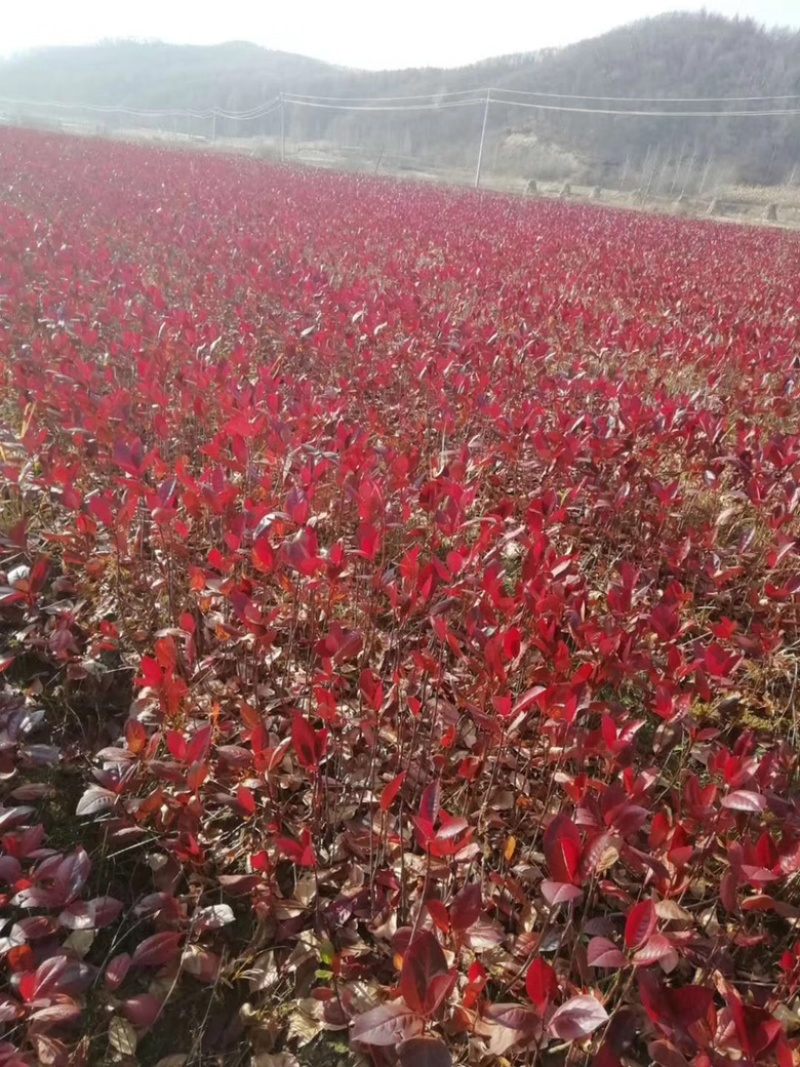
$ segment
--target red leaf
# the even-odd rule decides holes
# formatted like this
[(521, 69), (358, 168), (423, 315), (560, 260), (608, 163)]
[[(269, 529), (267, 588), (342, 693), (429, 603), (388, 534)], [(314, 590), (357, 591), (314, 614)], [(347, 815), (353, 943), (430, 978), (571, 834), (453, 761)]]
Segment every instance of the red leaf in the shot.
[(412, 942), (404, 955), (400, 980), (400, 990), (407, 1005), (421, 1015), (427, 1015), (429, 1011), (429, 988), (434, 977), (448, 974), (446, 959), (444, 953), (435, 936), (428, 931), (422, 931)]
[(542, 894), (547, 903), (554, 907), (573, 901), (579, 900), (584, 894), (581, 889), (568, 883), (544, 880), (541, 885)]
[(50, 560), (48, 556), (42, 555), (37, 558), (30, 572), (29, 579), (30, 589), (34, 592), (38, 592), (43, 586), (48, 570)]
[(689, 1063), (681, 1053), (665, 1040), (649, 1042), (647, 1047), (650, 1058), (659, 1067), (689, 1067)]
[(131, 964), (131, 957), (125, 952), (114, 957), (108, 964), (105, 971), (104, 979), (107, 987), (113, 991), (120, 986), (127, 974)]
[(734, 1023), (742, 1050), (748, 1058), (757, 1062), (759, 1056), (763, 1055), (776, 1040), (782, 1031), (781, 1023), (771, 1015), (766, 1009), (744, 1004), (738, 994), (731, 989), (726, 998), (727, 1005)]
[(361, 523), (356, 532), (356, 542), (359, 550), (367, 560), (373, 561), (380, 547), (380, 534), (373, 524), (369, 523)]
[(239, 804), (246, 814), (253, 815), (256, 810), (256, 801), (252, 790), (240, 784), (237, 788), (236, 798)]
[(312, 868), (316, 866), (316, 855), (311, 840), (310, 832), (306, 829), (301, 832), (301, 838), (299, 842), (289, 838), (280, 837), (276, 838), (276, 847), (288, 858), (300, 866)]
[(537, 685), (525, 692), (516, 702), (511, 710), (511, 715), (516, 716), (526, 710), (533, 704), (547, 691), (543, 686)]
[(478, 921), (482, 908), (482, 899), (480, 883), (473, 883), (464, 887), (456, 896), (450, 905), (450, 920), (454, 929), (459, 930), (465, 930)]
[(526, 991), (530, 999), (541, 1015), (558, 994), (559, 990), (557, 977), (551, 965), (538, 956), (531, 962), (526, 974)]
[(756, 813), (763, 811), (766, 806), (766, 799), (762, 794), (745, 790), (738, 790), (730, 793), (723, 797), (721, 803), (723, 807), (733, 810), (745, 812)]
[(34, 999), (36, 991), (36, 975), (34, 971), (29, 971), (21, 974), (19, 979), (18, 988), (19, 994), (27, 1003)]
[(138, 945), (131, 959), (131, 964), (141, 966), (159, 966), (169, 961), (177, 956), (183, 934), (168, 931), (155, 934), (147, 938)]
[(299, 713), (295, 713), (292, 720), (291, 733), (292, 743), (301, 766), (307, 769), (316, 769), (318, 765), (316, 746), (316, 737), (314, 729), (304, 716)]
[(186, 758), (186, 763), (196, 763), (204, 760), (208, 752), (210, 746), (212, 731), (211, 726), (206, 726), (196, 732), (187, 745)]
[(624, 1067), (620, 1059), (611, 1042), (606, 1039), (603, 1042), (599, 1050), (592, 1059), (591, 1067)]
[(17, 881), (22, 873), (22, 867), (16, 856), (0, 856), (0, 882), (6, 882), (8, 886), (13, 886), (15, 881)]
[(366, 668), (361, 671), (359, 679), (359, 687), (368, 707), (375, 712), (379, 712), (383, 704), (383, 688), (380, 680), (371, 669)]
[(502, 1004), (488, 1005), (483, 1010), (481, 1022), (481, 1031), (488, 1039), (488, 1049), (492, 1056), (504, 1056), (508, 1049), (516, 1045), (525, 1046), (535, 1041), (541, 1041), (543, 1034), (543, 1022), (535, 1009), (513, 1004)]
[(382, 811), (387, 811), (401, 788), (406, 777), (406, 772), (402, 771), (393, 780), (386, 785), (382, 792), (380, 800), (380, 807)]
[(712, 678), (728, 678), (741, 658), (733, 654), (729, 654), (718, 643), (714, 642), (705, 650), (705, 669)]
[(31, 999), (41, 999), (57, 993), (75, 995), (86, 989), (93, 979), (94, 971), (90, 966), (67, 956), (55, 956), (43, 962), (37, 969), (34, 976), (34, 987)]
[(436, 832), (436, 839), (440, 841), (446, 841), (460, 836), (470, 829), (469, 824), (465, 818), (461, 817), (450, 817), (445, 812), (441, 812), (441, 826)]
[(188, 750), (186, 741), (182, 733), (176, 730), (167, 730), (165, 737), (168, 750), (173, 757), (181, 762), (186, 762)]
[(424, 1025), (424, 1019), (405, 1004), (398, 1002), (391, 1002), (380, 1006), (355, 1018), (350, 1033), (351, 1040), (360, 1044), (387, 1047), (394, 1047), (422, 1033)]
[(80, 892), (85, 884), (91, 869), (91, 860), (84, 848), (80, 846), (62, 859), (55, 872), (54, 879), (60, 890), (61, 899), (60, 903), (69, 904)]
[(693, 985), (672, 989), (665, 988), (655, 975), (649, 971), (639, 971), (639, 993), (641, 1002), (652, 1021), (668, 1032), (677, 1029), (685, 1030), (695, 1022), (705, 1017), (714, 999), (714, 988)]
[(577, 884), (582, 850), (582, 844), (579, 832), (574, 823), (565, 815), (557, 815), (551, 822), (545, 832), (543, 840), (543, 850), (553, 881)]
[(627, 961), (624, 955), (613, 942), (603, 937), (593, 937), (587, 947), (587, 961), (589, 966), (605, 968), (619, 968), (625, 966)]
[(429, 784), (423, 791), (420, 801), (418, 816), (432, 825), (436, 823), (440, 808), (441, 794), (441, 784), (437, 781)]
[(157, 1019), (161, 1009), (162, 1001), (152, 994), (144, 992), (129, 998), (122, 1003), (119, 1010), (130, 1023), (138, 1029), (145, 1030), (149, 1029)]
[(593, 1032), (607, 1021), (608, 1015), (605, 1009), (595, 997), (587, 995), (573, 997), (558, 1008), (549, 1021), (549, 1031), (555, 1036), (564, 1041), (580, 1040)]
[(429, 983), (426, 995), (426, 1007), (428, 1016), (435, 1015), (452, 992), (456, 984), (458, 976), (457, 968), (453, 968), (444, 974), (439, 974), (432, 977)]
[(633, 962), (635, 966), (648, 966), (670, 956), (674, 956), (675, 950), (671, 942), (663, 935), (654, 932), (648, 939), (633, 955)]
[(653, 901), (648, 899), (640, 902), (633, 907), (626, 920), (624, 939), (626, 948), (630, 950), (635, 950), (644, 944), (656, 928), (657, 915)]
[(441, 1039), (434, 1037), (413, 1037), (402, 1044), (398, 1050), (401, 1067), (452, 1067), (452, 1057), (446, 1045)]
[(450, 916), (448, 910), (442, 902), (436, 899), (430, 899), (426, 901), (426, 907), (436, 926), (444, 932), (449, 932), (451, 928)]
[(69, 930), (90, 929), (98, 929), (108, 925), (118, 917), (123, 908), (122, 902), (112, 897), (97, 897), (89, 901), (75, 901), (59, 915), (58, 920), (61, 925)]
[(72, 1001), (65, 1001), (38, 1008), (30, 1013), (29, 1020), (34, 1025), (33, 1030), (40, 1030), (59, 1025), (74, 1020), (82, 1014), (82, 1009), (80, 1005)]

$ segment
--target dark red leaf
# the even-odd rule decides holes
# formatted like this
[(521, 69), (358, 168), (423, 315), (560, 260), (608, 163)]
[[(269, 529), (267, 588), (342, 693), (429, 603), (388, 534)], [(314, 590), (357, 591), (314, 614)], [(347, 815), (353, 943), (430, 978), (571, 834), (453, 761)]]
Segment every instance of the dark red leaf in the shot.
[(736, 790), (723, 797), (721, 803), (723, 807), (733, 810), (745, 812), (756, 813), (763, 811), (766, 806), (766, 799), (762, 794), (746, 790)]
[(458, 977), (457, 968), (453, 968), (444, 974), (437, 974), (431, 978), (426, 994), (426, 1015), (431, 1016), (436, 1015), (455, 987)]
[(441, 1039), (434, 1037), (414, 1037), (404, 1042), (399, 1048), (398, 1053), (401, 1067), (452, 1067), (452, 1058), (448, 1047)]
[(429, 1013), (429, 997), (428, 993), (431, 982), (434, 977), (447, 974), (447, 963), (444, 953), (435, 936), (428, 931), (423, 931), (414, 938), (404, 956), (400, 979), (400, 989), (407, 1006), (422, 1016)]
[(356, 1017), (351, 1028), (350, 1035), (352, 1041), (362, 1045), (372, 1045), (382, 1047), (394, 1047), (422, 1033), (424, 1025), (423, 1018), (404, 1003), (393, 1002), (382, 1005)]
[(647, 940), (633, 955), (633, 962), (635, 966), (648, 966), (656, 962), (666, 959), (672, 955), (674, 959), (675, 950), (671, 942), (662, 934), (654, 933)]
[(131, 997), (122, 1002), (119, 1009), (122, 1015), (138, 1029), (147, 1030), (153, 1025), (161, 1010), (162, 1001), (151, 993), (144, 992)]
[(591, 939), (587, 947), (587, 961), (590, 966), (602, 968), (619, 968), (625, 966), (627, 962), (626, 958), (617, 946), (606, 938), (598, 936)]
[(32, 999), (41, 999), (58, 993), (76, 995), (84, 991), (93, 980), (94, 970), (87, 964), (64, 955), (52, 957), (41, 964), (35, 972)]
[(441, 795), (441, 787), (440, 782), (436, 781), (429, 784), (423, 791), (420, 801), (418, 816), (433, 826), (436, 822), (440, 811)]
[(657, 915), (653, 901), (648, 899), (639, 902), (631, 910), (626, 921), (624, 937), (625, 945), (628, 950), (634, 950), (642, 946), (654, 931), (657, 923)]
[(451, 931), (451, 924), (449, 912), (446, 906), (440, 901), (436, 899), (430, 899), (426, 901), (426, 907), (436, 926), (445, 933)]
[(580, 1040), (593, 1032), (607, 1021), (608, 1015), (603, 1006), (595, 997), (585, 995), (571, 998), (558, 1008), (549, 1020), (548, 1029), (555, 1036), (564, 1041)]
[(131, 961), (131, 965), (146, 966), (159, 966), (177, 957), (180, 944), (183, 938), (182, 933), (166, 931), (151, 936), (142, 941), (134, 951)]
[(652, 1062), (660, 1067), (689, 1067), (689, 1063), (676, 1047), (664, 1040), (650, 1041), (647, 1047)]
[(450, 906), (450, 920), (454, 929), (459, 930), (465, 930), (478, 921), (482, 908), (482, 897), (480, 883), (473, 883), (464, 887), (453, 900)]
[(316, 737), (314, 729), (304, 716), (299, 713), (295, 713), (292, 720), (291, 733), (292, 743), (301, 766), (307, 769), (317, 769)]
[(113, 957), (106, 967), (104, 978), (106, 984), (112, 991), (117, 989), (124, 980), (131, 966), (131, 958), (126, 952)]
[(122, 902), (112, 897), (99, 897), (88, 901), (75, 901), (59, 915), (58, 921), (64, 927), (71, 930), (86, 929), (98, 929), (108, 925), (118, 917), (124, 908)]

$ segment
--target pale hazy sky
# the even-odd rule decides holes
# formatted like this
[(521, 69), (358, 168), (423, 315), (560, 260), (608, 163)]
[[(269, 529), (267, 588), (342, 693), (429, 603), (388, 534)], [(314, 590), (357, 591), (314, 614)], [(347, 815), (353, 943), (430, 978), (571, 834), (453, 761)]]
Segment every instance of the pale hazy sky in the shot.
[(766, 25), (800, 27), (800, 0), (710, 0), (706, 4), (675, 0), (510, 0), (220, 0), (0, 0), (0, 55), (46, 45), (89, 43), (104, 38), (141, 38), (200, 44), (246, 39), (266, 47), (305, 54), (340, 64), (374, 69), (429, 65), (453, 66), (496, 55), (561, 45), (596, 35), (629, 21), (677, 9), (696, 10), (703, 8), (723, 14), (749, 16)]

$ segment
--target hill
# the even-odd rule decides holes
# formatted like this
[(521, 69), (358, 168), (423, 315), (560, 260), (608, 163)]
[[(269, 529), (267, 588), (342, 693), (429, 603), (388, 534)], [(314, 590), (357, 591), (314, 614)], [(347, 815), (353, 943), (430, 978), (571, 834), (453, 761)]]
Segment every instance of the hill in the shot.
[[(632, 24), (562, 49), (500, 57), (457, 69), (415, 69), (379, 72), (353, 70), (240, 42), (210, 47), (182, 46), (144, 42), (107, 42), (92, 47), (48, 49), (0, 62), (0, 97), (147, 109), (204, 109), (217, 106), (233, 113), (253, 109), (281, 92), (336, 97), (393, 97), (495, 87), (500, 97), (521, 92), (553, 95), (516, 99), (555, 107), (554, 111), (493, 102), (487, 134), (487, 164), (499, 171), (521, 171), (544, 178), (564, 178), (624, 186), (643, 182), (696, 187), (712, 176), (718, 180), (770, 184), (794, 180), (800, 155), (800, 119), (796, 114), (776, 117), (673, 118), (588, 114), (557, 108), (659, 109), (659, 99), (703, 97), (758, 97), (762, 100), (704, 104), (666, 102), (662, 108), (724, 110), (795, 108), (800, 102), (800, 33), (765, 30), (752, 21), (711, 15), (677, 13)], [(369, 152), (399, 154), (443, 165), (469, 165), (474, 162), (482, 117), (479, 106), (431, 112), (354, 112), (294, 106), (286, 108), (286, 134), (291, 141), (357, 145)], [(221, 120), (220, 135), (275, 135), (275, 115), (245, 124)], [(650, 98), (646, 101), (582, 100), (575, 97)]]

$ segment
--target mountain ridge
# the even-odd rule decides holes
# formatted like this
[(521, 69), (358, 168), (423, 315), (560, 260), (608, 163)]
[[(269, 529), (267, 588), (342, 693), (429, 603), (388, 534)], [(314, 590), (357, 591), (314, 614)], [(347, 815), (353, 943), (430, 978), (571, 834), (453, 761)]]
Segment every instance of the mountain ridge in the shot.
[[(378, 72), (339, 66), (306, 56), (275, 51), (248, 42), (228, 42), (220, 45), (171, 45), (163, 42), (108, 42), (93, 46), (47, 49), (0, 62), (0, 97), (120, 106), (131, 109), (222, 109), (247, 113), (282, 92), (326, 97), (370, 97), (433, 96), (447, 92), (494, 88), (549, 96), (530, 99), (538, 108), (514, 107), (493, 101), (487, 144), (489, 166), (525, 168), (532, 175), (615, 183), (660, 180), (674, 187), (676, 173), (692, 161), (694, 184), (712, 164), (725, 179), (769, 184), (794, 180), (800, 159), (800, 32), (765, 30), (752, 20), (684, 12), (644, 19), (560, 49), (546, 49), (491, 58), (457, 68), (405, 68)], [(392, 113), (373, 117), (331, 109), (290, 109), (287, 131), (291, 140), (359, 145), (376, 154), (388, 151), (454, 165), (467, 165), (474, 158), (480, 123), (474, 108), (454, 109), (449, 113)], [(764, 98), (764, 109), (788, 111), (772, 118), (726, 117), (712, 119), (581, 114), (569, 109), (581, 104), (575, 97), (664, 101), (697, 97)], [(262, 128), (244, 131), (265, 136), (275, 135), (266, 120)], [(603, 100), (591, 99), (592, 108), (603, 107)]]

